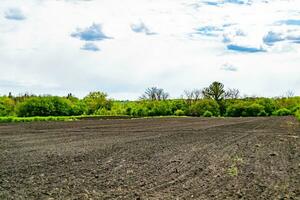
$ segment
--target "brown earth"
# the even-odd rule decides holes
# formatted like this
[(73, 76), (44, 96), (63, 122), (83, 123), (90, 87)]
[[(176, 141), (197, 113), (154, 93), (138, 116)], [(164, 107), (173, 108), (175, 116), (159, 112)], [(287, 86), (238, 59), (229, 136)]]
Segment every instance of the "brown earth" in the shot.
[(41, 122), (0, 125), (0, 199), (300, 199), (300, 124), (293, 117), (270, 117), (268, 118), (170, 118), (107, 120), (87, 120), (72, 122)]

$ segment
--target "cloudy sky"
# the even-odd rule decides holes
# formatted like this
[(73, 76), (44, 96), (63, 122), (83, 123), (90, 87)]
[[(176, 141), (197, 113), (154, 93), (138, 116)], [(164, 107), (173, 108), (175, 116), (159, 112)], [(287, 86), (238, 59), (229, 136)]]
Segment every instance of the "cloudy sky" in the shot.
[(179, 97), (185, 89), (201, 88), (216, 80), (224, 83), (226, 87), (237, 88), (244, 94), (266, 96), (279, 96), (290, 90), (300, 96), (300, 0), (123, 0), (0, 0), (0, 94), (7, 94), (10, 90), (15, 94), (27, 92), (41, 94), (64, 95), (71, 92), (80, 97), (84, 96), (90, 91), (98, 90), (107, 92), (110, 97), (118, 99), (137, 99), (146, 87), (157, 86), (163, 88), (170, 93), (172, 97)]

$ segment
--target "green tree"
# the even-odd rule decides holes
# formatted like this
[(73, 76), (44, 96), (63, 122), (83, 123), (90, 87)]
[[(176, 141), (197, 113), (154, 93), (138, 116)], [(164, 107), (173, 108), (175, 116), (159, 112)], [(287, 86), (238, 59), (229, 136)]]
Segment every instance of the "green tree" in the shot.
[(83, 98), (83, 102), (86, 104), (87, 108), (87, 114), (93, 114), (98, 110), (103, 108), (109, 110), (111, 109), (112, 104), (111, 100), (109, 100), (107, 99), (107, 95), (106, 93), (97, 91), (98, 92), (90, 92), (87, 96)]
[(218, 82), (214, 81), (216, 82), (213, 82), (209, 87), (205, 88), (204, 88), (202, 92), (204, 97), (207, 98), (212, 99), (218, 102), (219, 102), (224, 99), (225, 95), (224, 85), (222, 83)]
[(11, 98), (7, 97), (0, 97), (0, 116), (6, 116), (13, 115), (14, 113), (14, 109), (15, 103)]

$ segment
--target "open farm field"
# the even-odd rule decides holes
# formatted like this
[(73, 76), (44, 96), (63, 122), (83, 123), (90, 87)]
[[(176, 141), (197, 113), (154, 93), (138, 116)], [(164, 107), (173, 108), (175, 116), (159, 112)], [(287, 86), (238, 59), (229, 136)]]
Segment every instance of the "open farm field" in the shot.
[(226, 118), (196, 118), (184, 117), (179, 118), (114, 119), (104, 120), (84, 120), (68, 122), (41, 122), (0, 124), (0, 199), (300, 199), (300, 124), (294, 117)]

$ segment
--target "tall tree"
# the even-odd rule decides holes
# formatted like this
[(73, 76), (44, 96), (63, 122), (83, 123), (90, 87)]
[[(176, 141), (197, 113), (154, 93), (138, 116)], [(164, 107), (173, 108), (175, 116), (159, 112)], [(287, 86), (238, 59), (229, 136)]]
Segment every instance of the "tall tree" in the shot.
[(225, 98), (225, 94), (224, 85), (222, 83), (218, 82), (216, 82), (216, 81), (212, 83), (209, 87), (205, 88), (204, 88), (202, 92), (204, 97), (207, 98), (213, 99), (218, 102), (219, 102)]
[(109, 109), (110, 109), (112, 105), (112, 101), (108, 99), (107, 98), (107, 94), (103, 92), (97, 91), (95, 92), (90, 92), (87, 96), (83, 98), (83, 102), (87, 105), (88, 109), (88, 114), (93, 114), (98, 110), (102, 108)]

